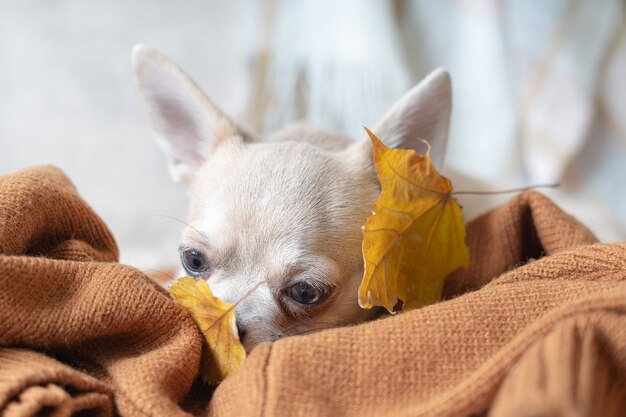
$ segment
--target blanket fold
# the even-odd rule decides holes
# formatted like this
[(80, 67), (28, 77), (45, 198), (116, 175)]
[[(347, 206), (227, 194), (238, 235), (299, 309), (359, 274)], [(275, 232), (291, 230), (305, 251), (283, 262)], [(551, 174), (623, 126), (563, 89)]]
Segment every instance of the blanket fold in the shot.
[(240, 371), (223, 382), (213, 393), (197, 383), (202, 337), (193, 322), (141, 271), (117, 263), (118, 250), (108, 228), (78, 195), (68, 179), (58, 169), (40, 166), (0, 178), (0, 416), (73, 415), (175, 416), (179, 415), (230, 416), (469, 416), (473, 415), (508, 416), (547, 415), (578, 416), (621, 416), (626, 407), (626, 244), (598, 244), (593, 234), (539, 193), (525, 192), (468, 224), (467, 240), (471, 259), (471, 268), (455, 272), (447, 279), (442, 303), (363, 324), (284, 339), (255, 348)]
[(186, 415), (178, 405), (189, 389), (197, 373), (202, 339), (191, 319), (172, 303), (168, 296), (138, 270), (116, 263), (118, 251), (112, 236), (102, 221), (78, 195), (68, 179), (56, 168), (44, 167), (25, 170), (0, 179), (0, 347), (4, 347), (0, 356), (0, 414), (19, 416), (36, 415), (36, 405), (55, 410), (51, 415), (71, 415), (74, 411), (89, 410), (95, 415), (110, 415), (114, 412), (131, 416)]
[(6, 405), (3, 409), (3, 415), (10, 416), (26, 416), (42, 414), (47, 410), (54, 410), (53, 415), (58, 416), (69, 416), (79, 413), (89, 413), (96, 416), (110, 416), (112, 412), (112, 391), (110, 386), (53, 359), (37, 352), (19, 349), (0, 349), (0, 404)]

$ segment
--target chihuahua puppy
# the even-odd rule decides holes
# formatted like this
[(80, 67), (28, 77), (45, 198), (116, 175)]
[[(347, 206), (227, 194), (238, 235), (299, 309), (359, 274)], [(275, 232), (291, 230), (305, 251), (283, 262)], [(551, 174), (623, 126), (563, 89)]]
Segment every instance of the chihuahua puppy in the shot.
[[(357, 300), (357, 290), (363, 275), (362, 226), (381, 190), (373, 164), (371, 144), (366, 135), (357, 142), (337, 133), (318, 130), (297, 124), (262, 138), (254, 136), (240, 128), (214, 104), (180, 68), (165, 56), (143, 46), (136, 46), (132, 55), (135, 78), (144, 107), (168, 160), (172, 178), (189, 186), (190, 199), (188, 225), (180, 241), (181, 263), (187, 275), (206, 280), (214, 294), (228, 303), (234, 303), (247, 295), (236, 307), (236, 321), (242, 343), (248, 351), (259, 343), (331, 327), (357, 323), (368, 318), (372, 311), (360, 309)], [(394, 104), (372, 130), (387, 146), (426, 151), (420, 137), (430, 141), (432, 162), (440, 169), (447, 141), (451, 106), (451, 87), (448, 72), (436, 70)]]

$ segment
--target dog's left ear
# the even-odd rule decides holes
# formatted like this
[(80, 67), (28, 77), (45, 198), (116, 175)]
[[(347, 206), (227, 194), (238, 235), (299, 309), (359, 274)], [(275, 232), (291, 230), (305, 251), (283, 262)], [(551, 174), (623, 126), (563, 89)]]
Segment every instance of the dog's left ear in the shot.
[(426, 146), (419, 138), (428, 141), (431, 148), (430, 152), (432, 161), (437, 169), (442, 169), (448, 137), (452, 102), (450, 77), (447, 71), (438, 68), (432, 72), (422, 81), (397, 101), (372, 130), (383, 143), (392, 148), (413, 149), (422, 155), (426, 150)]
[(136, 83), (147, 114), (156, 133), (158, 141), (168, 158), (171, 175), (175, 181), (189, 183), (209, 154), (221, 143), (230, 139), (241, 140), (250, 136), (232, 122), (202, 91), (186, 73), (167, 57), (142, 45), (138, 45), (133, 49), (132, 60)]

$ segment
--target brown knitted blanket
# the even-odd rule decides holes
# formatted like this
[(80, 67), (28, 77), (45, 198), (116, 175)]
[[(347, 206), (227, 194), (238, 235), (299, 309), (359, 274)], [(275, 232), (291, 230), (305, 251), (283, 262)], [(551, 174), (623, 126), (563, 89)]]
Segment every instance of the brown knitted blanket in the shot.
[(169, 300), (168, 295), (135, 268), (116, 263), (117, 249), (110, 232), (58, 169), (47, 167), (29, 169), (0, 178), (0, 416), (57, 416), (82, 415), (166, 416), (189, 415), (230, 416), (554, 416), (620, 416), (626, 411), (626, 244), (598, 244), (590, 232), (538, 193), (526, 192), (468, 224), (468, 238), (472, 263), (470, 270), (456, 272), (447, 282), (444, 303), (348, 328), (333, 329), (261, 345), (252, 352), (242, 370), (225, 381), (213, 392), (196, 382), (202, 338), (192, 321)]

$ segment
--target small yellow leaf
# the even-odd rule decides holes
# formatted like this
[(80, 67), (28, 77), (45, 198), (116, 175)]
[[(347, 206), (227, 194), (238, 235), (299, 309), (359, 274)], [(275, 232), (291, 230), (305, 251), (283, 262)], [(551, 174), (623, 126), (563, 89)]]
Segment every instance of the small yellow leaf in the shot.
[(203, 280), (196, 281), (191, 276), (177, 279), (169, 290), (176, 303), (186, 310), (192, 317), (197, 324), (204, 336), (206, 342), (202, 355), (201, 374), (206, 383), (218, 383), (241, 367), (246, 356), (245, 348), (240, 343), (235, 322), (235, 310), (233, 305), (224, 302), (213, 295), (207, 283)]
[(403, 310), (410, 309), (440, 301), (445, 279), (456, 268), (469, 266), (469, 255), (465, 240), (465, 231), (461, 207), (451, 195), (452, 189), (451, 182), (436, 171), (428, 154), (420, 155), (412, 150), (390, 149), (377, 139), (373, 133), (366, 129), (373, 144), (373, 152), (375, 165), (382, 190), (379, 199), (373, 204), (373, 215), (368, 218), (364, 228), (363, 251), (365, 266), (364, 276), (359, 289), (359, 303), (362, 308), (381, 306), (392, 312), (398, 300), (403, 300)]

